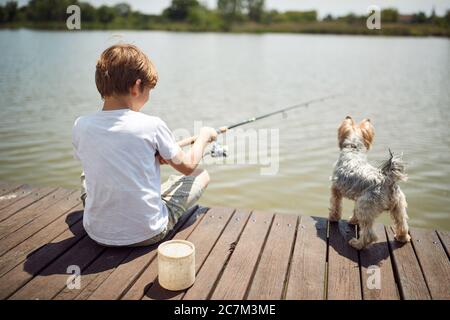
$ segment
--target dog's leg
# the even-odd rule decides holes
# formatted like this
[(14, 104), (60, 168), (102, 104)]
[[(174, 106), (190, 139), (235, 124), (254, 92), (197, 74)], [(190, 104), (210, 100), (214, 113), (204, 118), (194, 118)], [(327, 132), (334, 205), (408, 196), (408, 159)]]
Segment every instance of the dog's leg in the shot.
[(329, 218), (330, 221), (335, 222), (340, 220), (342, 216), (342, 195), (340, 191), (333, 185), (331, 188), (331, 197), (330, 201)]
[(353, 214), (349, 219), (348, 223), (352, 225), (357, 225), (359, 224), (358, 217), (357, 219), (355, 211), (354, 209)]
[(365, 248), (377, 240), (377, 236), (375, 234), (373, 230), (373, 220), (359, 220), (359, 225), (361, 229), (359, 236), (359, 239), (354, 238), (349, 241), (349, 244), (354, 248), (358, 250), (361, 250)]
[(395, 239), (400, 242), (409, 242), (411, 238), (409, 234), (409, 228), (407, 223), (408, 217), (406, 209), (407, 205), (406, 199), (404, 193), (398, 187), (394, 194), (393, 205), (390, 210), (390, 214), (394, 221), (395, 233)]
[(376, 235), (373, 230), (373, 224), (376, 217), (378, 216), (380, 212), (377, 212), (377, 208), (374, 207), (369, 201), (365, 201), (364, 198), (359, 198), (355, 204), (354, 217), (358, 220), (360, 229), (359, 239), (354, 238), (349, 241), (349, 244), (356, 249), (359, 250), (363, 249), (369, 245), (377, 240)]

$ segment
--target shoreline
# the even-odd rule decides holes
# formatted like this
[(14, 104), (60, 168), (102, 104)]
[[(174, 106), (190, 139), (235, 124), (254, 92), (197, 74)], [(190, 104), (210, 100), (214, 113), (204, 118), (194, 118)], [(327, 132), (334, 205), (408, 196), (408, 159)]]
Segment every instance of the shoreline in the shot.
[(139, 27), (123, 25), (103, 26), (102, 25), (86, 23), (81, 25), (81, 30), (68, 30), (63, 22), (50, 22), (48, 23), (17, 23), (0, 25), (0, 30), (13, 30), (24, 29), (28, 30), (63, 31), (115, 31), (119, 30), (124, 31), (156, 31), (179, 32), (206, 33), (243, 34), (264, 34), (268, 33), (289, 34), (335, 35), (355, 35), (372, 36), (376, 37), (383, 36), (391, 37), (395, 36), (408, 37), (431, 37), (450, 38), (450, 28), (445, 28), (427, 24), (421, 25), (413, 24), (388, 24), (382, 25), (380, 30), (369, 30), (365, 26), (340, 23), (326, 23), (322, 22), (307, 24), (274, 24), (270, 25), (254, 24), (241, 24), (233, 26), (230, 30), (225, 30), (218, 28), (204, 28), (187, 24), (174, 24), (168, 25), (160, 24), (152, 26)]

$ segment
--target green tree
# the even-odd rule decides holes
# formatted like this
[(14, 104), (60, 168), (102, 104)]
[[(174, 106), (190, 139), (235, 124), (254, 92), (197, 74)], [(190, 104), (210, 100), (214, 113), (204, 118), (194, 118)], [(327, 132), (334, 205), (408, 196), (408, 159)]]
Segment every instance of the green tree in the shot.
[(349, 24), (353, 24), (357, 22), (358, 21), (358, 17), (355, 14), (351, 13), (343, 17), (344, 21), (345, 21)]
[(271, 11), (266, 11), (263, 13), (262, 22), (263, 23), (267, 24), (271, 24), (277, 22), (278, 22), (277, 19), (280, 15), (278, 11), (276, 10), (269, 10)]
[(327, 14), (323, 19), (323, 21), (333, 21), (334, 19), (332, 15), (331, 14)]
[(288, 19), (284, 13), (281, 13), (276, 10), (272, 10), (268, 13), (271, 19), (274, 23), (284, 23), (288, 22)]
[(5, 5), (4, 10), (3, 8), (4, 21), (7, 22), (13, 22), (15, 19), (17, 15), (18, 10), (18, 6), (16, 1), (8, 1)]
[(96, 8), (94, 8), (91, 4), (83, 2), (79, 4), (81, 12), (81, 18), (82, 22), (93, 22), (96, 20), (97, 14)]
[(26, 15), (30, 21), (65, 21), (67, 18), (67, 7), (74, 4), (78, 6), (78, 1), (64, 0), (31, 0), (28, 4), (26, 11)]
[(438, 22), (438, 18), (436, 14), (435, 7), (433, 6), (431, 14), (428, 20), (429, 20), (430, 23), (436, 24)]
[(51, 17), (50, 14), (50, 5), (49, 1), (39, 0), (31, 0), (28, 4), (26, 14), (28, 19), (32, 21), (45, 21), (43, 20), (49, 21)]
[(130, 5), (126, 3), (119, 3), (114, 6), (114, 8), (116, 15), (123, 17), (128, 17), (132, 11), (132, 9)]
[(110, 23), (114, 20), (115, 16), (115, 10), (112, 8), (105, 5), (101, 5), (97, 10), (97, 17), (98, 21), (104, 24), (106, 24)]
[(0, 23), (1, 23), (5, 22), (4, 7), (2, 6), (0, 6)]
[(394, 23), (398, 21), (398, 13), (397, 9), (391, 8), (386, 8), (388, 9), (383, 9), (381, 12), (381, 18), (382, 22), (387, 22)]
[(261, 22), (262, 19), (264, 14), (265, 0), (247, 0), (245, 1), (247, 12), (248, 12), (248, 16), (250, 20), (258, 22)]
[(188, 18), (189, 14), (190, 11), (200, 6), (199, 2), (196, 0), (172, 0), (171, 6), (164, 10), (163, 13), (164, 16), (173, 21), (184, 21)]
[(425, 13), (424, 12), (420, 12), (416, 14), (414, 14), (412, 19), (413, 23), (420, 23), (418, 24), (425, 23), (427, 21), (427, 17)]
[(190, 9), (187, 18), (187, 22), (192, 25), (197, 29), (202, 30), (219, 30), (221, 26), (221, 20), (216, 12), (209, 11), (206, 7), (202, 6), (198, 6)]
[(222, 18), (224, 22), (223, 29), (230, 30), (233, 23), (239, 20), (242, 20), (242, 12), (244, 7), (243, 0), (218, 0), (217, 6), (219, 13)]

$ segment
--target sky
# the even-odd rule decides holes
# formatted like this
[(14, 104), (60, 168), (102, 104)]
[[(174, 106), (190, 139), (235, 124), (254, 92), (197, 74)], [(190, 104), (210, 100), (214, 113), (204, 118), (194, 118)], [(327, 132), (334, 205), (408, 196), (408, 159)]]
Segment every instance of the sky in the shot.
[[(394, 7), (398, 9), (401, 13), (408, 14), (423, 11), (429, 15), (434, 7), (438, 15), (444, 15), (446, 10), (450, 10), (450, 0), (266, 0), (266, 9), (275, 9), (280, 11), (295, 10), (317, 10), (320, 16), (322, 17), (328, 14), (337, 15), (344, 15), (350, 12), (358, 14), (365, 14), (369, 5), (377, 5), (381, 8)], [(126, 2), (130, 4), (134, 10), (138, 10), (145, 13), (159, 14), (162, 10), (170, 5), (171, 0), (130, 0), (126, 1), (122, 0), (84, 0), (96, 6), (104, 4), (111, 5), (122, 2)], [(218, 0), (198, 0), (210, 8), (214, 8)], [(19, 5), (25, 5), (29, 0), (19, 0)], [(6, 0), (0, 0), (1, 5), (8, 1)]]

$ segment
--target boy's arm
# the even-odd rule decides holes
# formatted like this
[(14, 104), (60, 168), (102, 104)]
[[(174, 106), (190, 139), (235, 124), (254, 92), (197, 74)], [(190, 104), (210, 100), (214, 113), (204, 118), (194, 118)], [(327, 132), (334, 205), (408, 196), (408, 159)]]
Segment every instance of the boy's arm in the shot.
[(192, 147), (189, 151), (185, 152), (180, 148), (178, 152), (173, 158), (169, 160), (164, 160), (166, 162), (179, 172), (185, 175), (190, 175), (197, 167), (203, 156), (206, 146), (217, 138), (217, 133), (215, 129), (209, 127), (205, 127), (201, 129), (199, 134)]

